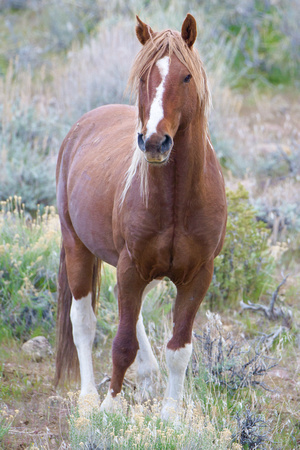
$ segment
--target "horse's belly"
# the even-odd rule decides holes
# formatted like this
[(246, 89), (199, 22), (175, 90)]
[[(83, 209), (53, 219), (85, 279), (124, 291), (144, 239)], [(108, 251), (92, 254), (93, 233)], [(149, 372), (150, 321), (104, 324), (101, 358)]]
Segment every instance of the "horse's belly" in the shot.
[(74, 229), (77, 235), (83, 244), (98, 258), (103, 261), (111, 265), (116, 266), (118, 261), (119, 256), (114, 246), (111, 230), (99, 221), (95, 223), (99, 224), (97, 229), (92, 223), (91, 227), (85, 220), (85, 223), (80, 223), (79, 224), (77, 220), (75, 223), (73, 222)]
[[(78, 182), (69, 193), (69, 212), (71, 221), (74, 229), (81, 242), (96, 256), (103, 261), (116, 266), (118, 259), (118, 254), (114, 245), (111, 221), (111, 206), (112, 200), (106, 195), (104, 195), (104, 188), (99, 192), (103, 192), (103, 195), (91, 195), (88, 181), (80, 183), (80, 177)], [(80, 187), (85, 185), (85, 190)]]

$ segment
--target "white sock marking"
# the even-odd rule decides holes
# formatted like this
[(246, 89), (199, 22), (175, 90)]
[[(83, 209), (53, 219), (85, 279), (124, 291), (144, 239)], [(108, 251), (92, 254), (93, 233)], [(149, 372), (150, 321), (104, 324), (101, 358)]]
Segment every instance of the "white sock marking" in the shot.
[(100, 407), (100, 411), (111, 413), (112, 413), (116, 411), (116, 407), (118, 404), (117, 397), (112, 397), (113, 390), (109, 389), (107, 394)]
[(174, 412), (176, 414), (180, 402), (181, 402), (183, 395), (183, 389), (184, 383), (185, 373), (192, 351), (192, 344), (186, 344), (185, 347), (174, 351), (167, 348), (166, 351), (166, 358), (167, 364), (169, 371), (169, 376), (167, 388), (165, 394), (164, 400), (164, 404), (161, 415), (163, 420), (168, 420), (170, 416), (174, 416)]
[[(136, 328), (137, 333), (137, 337), (139, 344), (139, 348), (136, 359), (137, 365), (137, 377), (139, 382), (142, 386), (140, 387), (147, 389), (150, 387), (151, 379), (152, 375), (158, 372), (158, 364), (152, 350), (147, 336), (144, 327), (142, 313), (140, 313)], [(148, 284), (144, 290), (142, 302), (150, 290), (160, 283), (160, 280), (153, 280)]]
[(71, 308), (70, 314), (73, 330), (73, 338), (77, 351), (79, 360), (81, 380), (81, 396), (84, 396), (88, 394), (97, 394), (97, 390), (95, 385), (94, 378), (92, 360), (92, 347), (94, 339), (96, 326), (96, 317), (93, 311), (91, 298), (91, 294), (89, 294), (78, 301), (73, 298)]
[(151, 105), (149, 119), (147, 125), (147, 132), (145, 138), (148, 139), (152, 134), (156, 132), (158, 124), (164, 118), (163, 104), (162, 100), (163, 100), (164, 87), (165, 81), (169, 71), (169, 58), (170, 57), (166, 56), (157, 61), (156, 66), (158, 67), (160, 74), (162, 78), (161, 82), (156, 89), (156, 94), (154, 99)]
[(137, 372), (138, 378), (142, 379), (143, 378), (150, 377), (153, 372), (158, 372), (158, 366), (157, 362), (153, 353), (147, 336), (144, 327), (142, 314), (140, 313), (137, 325), (137, 337), (139, 344), (139, 349), (137, 355), (137, 367), (138, 365)]

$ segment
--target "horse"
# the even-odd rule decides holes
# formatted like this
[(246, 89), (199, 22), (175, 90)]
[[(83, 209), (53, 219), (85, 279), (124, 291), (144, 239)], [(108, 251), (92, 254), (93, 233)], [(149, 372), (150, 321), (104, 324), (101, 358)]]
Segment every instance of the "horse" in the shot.
[(99, 400), (93, 373), (92, 352), (96, 320), (95, 311), (101, 260), (116, 267), (119, 315), (118, 329), (112, 345), (112, 374), (108, 392), (100, 407), (101, 411), (114, 411), (127, 368), (136, 360), (138, 379), (142, 385), (150, 387), (158, 366), (145, 332), (141, 311), (142, 300), (149, 289), (160, 279), (167, 277), (176, 285), (177, 293), (173, 310), (173, 325), (172, 336), (166, 347), (166, 359), (168, 370), (168, 380), (161, 412), (162, 420), (172, 419), (172, 412), (181, 406), (185, 374), (192, 351), (192, 329), (195, 316), (212, 280), (215, 258), (221, 250), (225, 234), (227, 214), (224, 180), (208, 131), (208, 116), (210, 105), (210, 94), (205, 68), (194, 45), (197, 35), (197, 25), (194, 17), (188, 13), (182, 25), (181, 32), (170, 30), (155, 32), (137, 17), (136, 35), (142, 46), (134, 61), (128, 82), (137, 99), (136, 106), (122, 105), (105, 105), (88, 112), (73, 126), (61, 145), (57, 165), (57, 206), (61, 224), (62, 242), (60, 257), (57, 332), (56, 384), (74, 372), (79, 363), (81, 382), (80, 399), (92, 394)]

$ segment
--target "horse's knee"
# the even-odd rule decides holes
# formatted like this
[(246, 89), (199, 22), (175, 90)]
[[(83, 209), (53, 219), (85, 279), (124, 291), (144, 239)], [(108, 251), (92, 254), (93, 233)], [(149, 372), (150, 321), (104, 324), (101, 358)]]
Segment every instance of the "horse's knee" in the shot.
[(137, 352), (139, 348), (138, 342), (136, 337), (132, 335), (133, 336), (124, 336), (124, 334), (120, 334), (118, 333), (113, 342), (112, 351), (112, 356), (113, 364), (122, 369), (127, 369), (134, 361), (136, 357)]

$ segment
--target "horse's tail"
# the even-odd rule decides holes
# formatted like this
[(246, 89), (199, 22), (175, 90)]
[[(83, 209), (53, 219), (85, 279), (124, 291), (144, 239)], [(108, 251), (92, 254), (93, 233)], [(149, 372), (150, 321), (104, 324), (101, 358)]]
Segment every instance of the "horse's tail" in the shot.
[[(65, 249), (62, 242), (60, 257), (58, 280), (58, 294), (57, 309), (56, 332), (56, 363), (55, 386), (59, 384), (60, 381), (69, 380), (71, 377), (77, 379), (79, 375), (79, 364), (76, 347), (73, 340), (72, 325), (70, 318), (70, 312), (72, 300), (72, 294), (69, 285), (67, 275), (65, 255)], [(97, 301), (100, 291), (100, 277), (101, 261), (95, 257), (93, 268), (92, 287), (92, 305), (94, 312), (96, 309)]]

